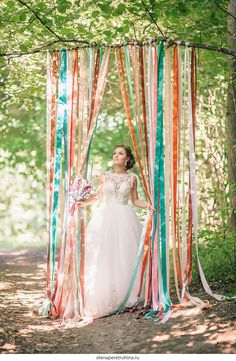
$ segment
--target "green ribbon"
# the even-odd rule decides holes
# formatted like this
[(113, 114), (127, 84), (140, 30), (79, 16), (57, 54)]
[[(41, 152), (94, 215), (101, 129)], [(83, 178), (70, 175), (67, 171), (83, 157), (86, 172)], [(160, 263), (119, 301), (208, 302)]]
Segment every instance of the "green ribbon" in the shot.
[(51, 272), (50, 277), (51, 283), (51, 287), (52, 293), (54, 288), (54, 282), (55, 260), (56, 238), (57, 223), (58, 211), (59, 195), (60, 185), (61, 172), (62, 152), (62, 145), (63, 129), (65, 125), (67, 118), (67, 95), (66, 91), (67, 73), (67, 51), (63, 48), (60, 52), (60, 70), (58, 90), (57, 113), (56, 135), (55, 144), (55, 154), (53, 186), (52, 203), (50, 236), (51, 240), (50, 245), (50, 268)]
[[(163, 87), (164, 65), (164, 45), (163, 42), (158, 46), (158, 99), (157, 107), (158, 106), (157, 121), (156, 146), (154, 172), (154, 206), (158, 213), (154, 212), (152, 239), (152, 249), (154, 246), (154, 238), (157, 222), (157, 217), (159, 217), (158, 242), (158, 267), (161, 271), (161, 277), (158, 277), (160, 294), (159, 297), (159, 302), (164, 306), (164, 312), (167, 312), (170, 308), (171, 302), (168, 290), (167, 270), (166, 253), (166, 225), (165, 202), (165, 187), (164, 164), (164, 152), (163, 129)], [(160, 297), (163, 299), (161, 303)]]

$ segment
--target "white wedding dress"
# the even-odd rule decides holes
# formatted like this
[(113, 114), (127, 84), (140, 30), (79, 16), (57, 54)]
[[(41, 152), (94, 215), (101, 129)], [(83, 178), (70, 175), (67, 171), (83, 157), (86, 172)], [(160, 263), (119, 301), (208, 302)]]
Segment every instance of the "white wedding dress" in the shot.
[[(131, 188), (133, 184), (133, 175), (128, 173), (124, 174), (114, 173), (103, 173), (102, 197), (102, 201), (93, 214), (86, 228), (85, 238), (84, 299), (84, 316), (93, 319), (113, 314), (124, 300), (128, 290), (134, 269), (142, 228), (142, 226), (133, 208), (128, 203)], [(140, 261), (137, 274), (131, 294), (125, 307), (130, 307), (138, 300), (137, 296), (139, 287), (141, 268), (141, 261)]]

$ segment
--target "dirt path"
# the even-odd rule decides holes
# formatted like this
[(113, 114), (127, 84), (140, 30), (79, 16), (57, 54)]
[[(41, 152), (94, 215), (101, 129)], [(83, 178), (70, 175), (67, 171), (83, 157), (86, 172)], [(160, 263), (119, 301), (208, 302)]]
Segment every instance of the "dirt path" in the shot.
[(1, 291), (0, 302), (1, 311), (0, 316), (0, 353), (49, 353), (100, 354), (109, 353), (128, 354), (149, 353), (156, 354), (203, 353), (235, 353), (236, 332), (234, 328), (236, 316), (236, 306), (235, 301), (226, 301), (218, 302), (203, 293), (196, 294), (204, 300), (209, 299), (211, 307), (198, 314), (186, 316), (182, 310), (177, 310), (166, 324), (159, 324), (151, 319), (137, 318), (137, 313), (126, 313), (96, 320), (92, 323), (82, 328), (63, 329), (59, 325), (59, 321), (54, 321), (34, 315), (31, 310), (32, 304), (44, 297), (46, 258), (45, 251), (39, 250), (2, 251), (0, 253), (0, 287)]

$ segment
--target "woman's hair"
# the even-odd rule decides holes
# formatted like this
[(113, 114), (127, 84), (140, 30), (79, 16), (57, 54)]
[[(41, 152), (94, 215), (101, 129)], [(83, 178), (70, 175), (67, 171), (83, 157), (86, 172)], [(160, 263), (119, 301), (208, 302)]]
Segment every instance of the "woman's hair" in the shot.
[(119, 144), (115, 146), (115, 149), (119, 147), (123, 148), (124, 149), (125, 149), (127, 157), (129, 157), (129, 161), (128, 159), (126, 167), (127, 170), (132, 168), (136, 162), (135, 161), (134, 156), (130, 147), (123, 144)]

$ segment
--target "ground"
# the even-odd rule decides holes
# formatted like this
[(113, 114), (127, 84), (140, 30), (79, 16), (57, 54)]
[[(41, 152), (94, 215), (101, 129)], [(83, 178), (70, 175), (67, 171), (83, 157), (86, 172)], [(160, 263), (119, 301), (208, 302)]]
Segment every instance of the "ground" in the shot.
[(151, 319), (139, 318), (139, 311), (101, 318), (82, 328), (65, 329), (60, 326), (60, 321), (40, 317), (32, 312), (32, 305), (45, 297), (45, 284), (46, 254), (45, 250), (35, 250), (0, 250), (0, 287), (1, 291), (0, 302), (1, 311), (0, 336), (0, 350), (2, 354), (25, 353), (83, 354), (143, 354), (148, 354), (215, 353), (235, 353), (236, 333), (235, 327), (236, 311), (236, 301), (216, 301), (201, 290), (192, 294), (204, 300), (209, 300), (210, 306), (199, 313), (187, 316), (183, 310), (176, 310), (166, 324), (161, 324)]

